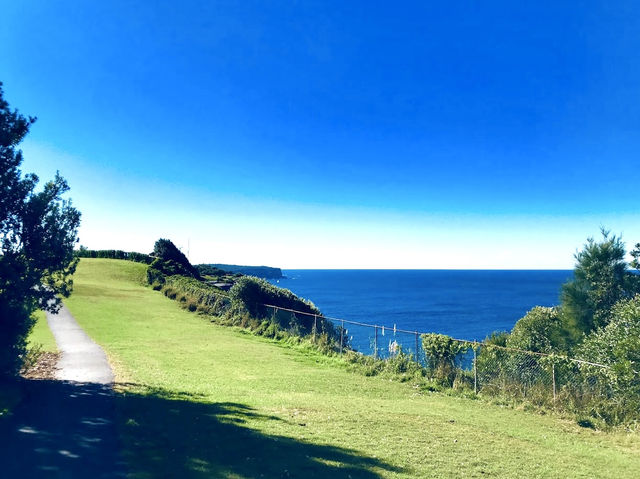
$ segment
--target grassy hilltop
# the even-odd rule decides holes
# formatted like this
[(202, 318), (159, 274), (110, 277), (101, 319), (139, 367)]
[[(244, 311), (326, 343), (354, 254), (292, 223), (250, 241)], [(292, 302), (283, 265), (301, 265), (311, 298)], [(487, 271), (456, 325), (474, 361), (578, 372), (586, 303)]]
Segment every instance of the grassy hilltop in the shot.
[(491, 405), (486, 402), (417, 391), (412, 386), (352, 373), (339, 358), (328, 357), (301, 346), (291, 347), (232, 328), (218, 326), (180, 308), (178, 304), (144, 285), (146, 265), (120, 260), (82, 259), (74, 279), (74, 294), (65, 302), (80, 324), (107, 351), (119, 382), (118, 413), (127, 462), (134, 477), (388, 477), (635, 477), (640, 469), (640, 441), (635, 434), (593, 432), (556, 417)]

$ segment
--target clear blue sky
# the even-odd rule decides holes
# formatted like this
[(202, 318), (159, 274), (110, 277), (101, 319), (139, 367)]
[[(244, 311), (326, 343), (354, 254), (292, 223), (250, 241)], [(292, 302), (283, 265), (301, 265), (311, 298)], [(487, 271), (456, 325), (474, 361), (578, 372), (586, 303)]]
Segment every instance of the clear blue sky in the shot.
[(80, 242), (89, 247), (149, 251), (157, 237), (170, 237), (197, 262), (259, 263), (285, 267), (512, 268), (571, 268), (575, 251), (603, 225), (622, 235), (629, 245), (640, 241), (638, 176), (640, 169), (640, 16), (635, 2), (384, 2), (182, 2), (111, 1), (107, 2), (58, 1), (3, 2), (0, 35), (0, 78), (10, 105), (39, 118), (24, 145), (24, 169), (48, 178), (58, 169), (70, 182), (72, 199), (83, 214)]

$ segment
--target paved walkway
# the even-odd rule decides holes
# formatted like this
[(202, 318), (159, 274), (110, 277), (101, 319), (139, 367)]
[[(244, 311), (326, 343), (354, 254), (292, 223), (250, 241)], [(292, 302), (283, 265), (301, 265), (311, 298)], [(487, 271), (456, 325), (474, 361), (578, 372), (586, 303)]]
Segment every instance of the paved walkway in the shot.
[(63, 306), (58, 314), (47, 313), (47, 321), (61, 353), (61, 358), (58, 364), (58, 371), (56, 375), (57, 379), (81, 382), (103, 384), (109, 384), (113, 382), (114, 376), (103, 349), (90, 338), (75, 320), (67, 308)]
[(65, 307), (56, 315), (48, 315), (48, 321), (62, 355), (57, 380), (22, 380), (23, 401), (13, 412), (11, 416), (0, 422), (0, 477), (15, 478), (116, 478), (125, 477), (115, 420), (116, 410), (116, 399), (111, 386), (113, 375), (103, 350), (86, 335)]

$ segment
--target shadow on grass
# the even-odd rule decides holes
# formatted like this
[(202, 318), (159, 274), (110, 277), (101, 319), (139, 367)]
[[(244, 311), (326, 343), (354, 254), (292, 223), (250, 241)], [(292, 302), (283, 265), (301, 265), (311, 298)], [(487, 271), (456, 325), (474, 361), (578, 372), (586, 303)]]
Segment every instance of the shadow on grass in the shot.
[(128, 385), (115, 392), (101, 385), (39, 380), (23, 380), (18, 383), (24, 399), (8, 418), (0, 419), (0, 477), (193, 477), (282, 478), (290, 477), (375, 478), (385, 471), (400, 471), (396, 467), (347, 449), (310, 443), (282, 436), (264, 434), (248, 426), (247, 421), (254, 425), (264, 421), (281, 421), (277, 417), (260, 414), (246, 405), (235, 403), (208, 403), (199, 395), (173, 392), (136, 385)]
[(206, 403), (197, 395), (177, 393), (128, 385), (127, 391), (118, 394), (119, 410), (124, 430), (126, 456), (131, 475), (141, 477), (209, 477), (284, 478), (288, 477), (377, 478), (380, 471), (397, 471), (398, 469), (377, 459), (362, 456), (354, 451), (331, 446), (313, 444), (283, 436), (267, 435), (246, 426), (248, 419), (253, 425), (262, 421), (281, 421), (277, 417), (260, 414), (246, 405), (235, 403)]

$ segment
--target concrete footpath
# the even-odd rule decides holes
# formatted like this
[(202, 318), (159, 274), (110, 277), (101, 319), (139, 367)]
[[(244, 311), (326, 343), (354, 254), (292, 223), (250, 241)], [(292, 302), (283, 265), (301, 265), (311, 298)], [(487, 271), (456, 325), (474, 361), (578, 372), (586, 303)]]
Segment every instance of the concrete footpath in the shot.
[(62, 355), (56, 380), (22, 380), (23, 400), (10, 416), (0, 422), (0, 477), (41, 478), (117, 478), (126, 476), (121, 456), (115, 418), (116, 414), (116, 399), (111, 386), (113, 375), (104, 352), (81, 328), (65, 307), (56, 315), (48, 314), (47, 319)]
[(64, 305), (57, 314), (47, 313), (47, 321), (61, 353), (61, 358), (57, 365), (58, 366), (57, 379), (63, 380), (101, 384), (111, 384), (114, 379), (113, 373), (103, 349), (88, 336)]

